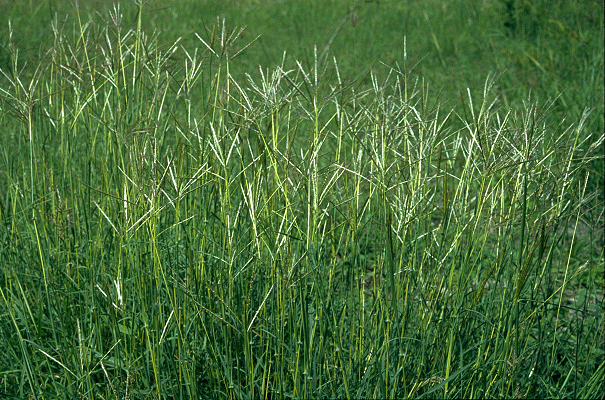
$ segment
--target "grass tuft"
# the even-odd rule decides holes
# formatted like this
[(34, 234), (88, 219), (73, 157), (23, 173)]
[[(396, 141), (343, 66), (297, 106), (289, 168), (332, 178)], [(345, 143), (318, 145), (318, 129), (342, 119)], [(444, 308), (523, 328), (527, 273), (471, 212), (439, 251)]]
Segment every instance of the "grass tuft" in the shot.
[[(560, 116), (560, 96), (546, 101), (527, 95), (514, 103), (498, 86), (511, 77), (489, 74), (479, 94), (469, 88), (462, 93), (460, 107), (447, 107), (415, 73), (405, 47), (403, 62), (380, 65), (359, 80), (350, 79), (335, 55), (344, 24), (360, 17), (350, 10), (326, 43), (294, 62), (285, 55), (274, 65), (243, 74), (237, 64), (258, 39), (220, 19), (196, 32), (194, 44), (186, 38), (167, 41), (161, 32), (147, 30), (150, 2), (137, 0), (133, 17), (118, 6), (86, 20), (77, 6), (74, 23), (54, 17), (49, 41), (34, 62), (24, 63), (9, 24), (8, 56), (0, 78), (0, 119), (4, 127), (0, 183), (0, 348), (0, 392), (20, 398), (367, 398), (604, 397), (603, 278), (604, 267), (602, 169), (604, 132), (592, 129), (601, 117), (587, 104), (574, 123)], [(542, 28), (537, 13), (525, 18), (519, 11), (526, 4), (506, 1), (509, 35), (537, 36)], [(431, 23), (438, 62), (446, 68), (457, 43), (439, 43), (438, 26)]]

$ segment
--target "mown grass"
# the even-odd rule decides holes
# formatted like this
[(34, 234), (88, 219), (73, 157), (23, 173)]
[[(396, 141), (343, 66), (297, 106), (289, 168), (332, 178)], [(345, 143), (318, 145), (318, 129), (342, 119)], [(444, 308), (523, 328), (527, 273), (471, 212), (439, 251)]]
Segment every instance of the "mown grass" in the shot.
[[(42, 36), (32, 31), (35, 51), (23, 56), (15, 32), (8, 35), (1, 91), (2, 143), (0, 264), (2, 268), (0, 391), (19, 398), (228, 398), (603, 397), (603, 181), (602, 42), (595, 57), (585, 48), (603, 25), (591, 30), (580, 24), (585, 42), (544, 40), (542, 18), (518, 10), (521, 2), (467, 2), (426, 9), (425, 24), (417, 20), (418, 4), (392, 5), (391, 14), (410, 12), (408, 22), (434, 31), (424, 62), (407, 48), (419, 40), (408, 31), (397, 55), (380, 57), (376, 45), (363, 54), (345, 46), (354, 29), (373, 22), (370, 11), (384, 11), (384, 5), (352, 3), (345, 14), (311, 1), (280, 7), (252, 1), (240, 3), (264, 21), (304, 13), (319, 20), (282, 25), (297, 32), (273, 35), (282, 48), (257, 39), (254, 24), (242, 32), (228, 20), (213, 19), (178, 42), (181, 12), (193, 14), (194, 5), (158, 10), (144, 2), (91, 15), (80, 13), (65, 20), (57, 16)], [(532, 96), (523, 75), (500, 73), (512, 53), (496, 50), (495, 65), (472, 66), (460, 44), (473, 43), (472, 35), (430, 21), (476, 13), (495, 13), (512, 3), (511, 14), (502, 13), (493, 46), (530, 57), (546, 71)], [(555, 49), (545, 60), (528, 51), (567, 44), (585, 63), (579, 71)], [(372, 43), (392, 30), (368, 29), (356, 39)], [(572, 86), (579, 75), (599, 83), (584, 89)], [(555, 17), (570, 9), (563, 2), (552, 8)], [(44, 6), (28, 6), (42, 19)], [(565, 77), (554, 64), (564, 59)], [(183, 20), (185, 30), (196, 20)], [(320, 42), (316, 50), (306, 40)], [(450, 63), (460, 57), (460, 69)]]

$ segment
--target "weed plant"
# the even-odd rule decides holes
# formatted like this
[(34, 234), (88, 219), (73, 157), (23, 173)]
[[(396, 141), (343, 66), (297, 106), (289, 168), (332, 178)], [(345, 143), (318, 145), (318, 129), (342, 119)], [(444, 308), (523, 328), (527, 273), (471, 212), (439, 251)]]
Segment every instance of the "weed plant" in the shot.
[(591, 182), (594, 165), (602, 165), (603, 132), (586, 129), (594, 115), (586, 108), (578, 121), (552, 123), (557, 101), (537, 102), (528, 96), (520, 108), (508, 107), (493, 94), (498, 76), (488, 76), (480, 93), (464, 92), (464, 111), (449, 110), (433, 100), (424, 81), (413, 77), (407, 55), (402, 63), (368, 75), (368, 85), (342, 77), (337, 59), (317, 48), (308, 61), (283, 62), (240, 80), (231, 71), (249, 42), (240, 43), (241, 29), (230, 29), (223, 19), (196, 34), (197, 46), (163, 41), (161, 34), (144, 30), (145, 2), (139, 1), (134, 27), (125, 26), (118, 5), (99, 24), (79, 18), (72, 24), (54, 18), (51, 43), (33, 67), (24, 68), (12, 37), (0, 87), (3, 148), (0, 181), (0, 347), (0, 393), (20, 398), (424, 398), (543, 397), (602, 398), (605, 366), (603, 304), (603, 197)]

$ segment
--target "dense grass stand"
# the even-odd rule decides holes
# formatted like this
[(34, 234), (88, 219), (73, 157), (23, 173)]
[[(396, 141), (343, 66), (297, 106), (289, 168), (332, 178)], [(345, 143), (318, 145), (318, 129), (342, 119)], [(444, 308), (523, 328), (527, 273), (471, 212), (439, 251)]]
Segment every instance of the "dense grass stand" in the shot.
[[(224, 20), (198, 30), (191, 39), (166, 42), (161, 33), (146, 31), (145, 19), (154, 13), (138, 0), (134, 23), (125, 23), (119, 5), (86, 21), (77, 12), (74, 19), (52, 19), (50, 41), (34, 62), (23, 63), (11, 25), (0, 86), (0, 158), (0, 393), (21, 398), (162, 398), (494, 398), (553, 397), (602, 398), (604, 373), (603, 266), (603, 133), (586, 128), (601, 116), (586, 108), (576, 122), (562, 119), (557, 100), (535, 101), (529, 94), (513, 106), (499, 96), (499, 76), (488, 75), (482, 90), (463, 90), (459, 108), (444, 106), (414, 72), (406, 44), (401, 62), (380, 66), (358, 80), (346, 78), (328, 45), (297, 61), (284, 55), (280, 65), (243, 72), (236, 67), (242, 53), (259, 44), (240, 29), (230, 29)], [(337, 35), (346, 30), (341, 23), (327, 44), (337, 46)], [(344, 21), (358, 17), (349, 10)]]

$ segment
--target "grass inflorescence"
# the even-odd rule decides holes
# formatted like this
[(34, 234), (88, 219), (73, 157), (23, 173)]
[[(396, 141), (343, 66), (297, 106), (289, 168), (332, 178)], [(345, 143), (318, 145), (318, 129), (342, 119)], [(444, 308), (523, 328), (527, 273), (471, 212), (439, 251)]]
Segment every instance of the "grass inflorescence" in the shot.
[(52, 43), (40, 52), (37, 65), (24, 67), (11, 35), (0, 87), (3, 141), (0, 182), (0, 344), (0, 392), (26, 398), (370, 398), (603, 397), (603, 197), (601, 192), (603, 133), (587, 129), (595, 114), (587, 107), (575, 123), (557, 118), (557, 99), (539, 102), (528, 94), (519, 107), (508, 106), (495, 94), (499, 76), (488, 75), (480, 92), (463, 91), (461, 110), (449, 109), (434, 99), (423, 80), (412, 75), (413, 62), (407, 58), (369, 73), (361, 82), (343, 76), (337, 58), (318, 46), (305, 61), (283, 61), (240, 78), (233, 74), (239, 55), (256, 44), (221, 20), (196, 32), (194, 43), (164, 42), (161, 33), (145, 31), (146, 2), (138, 1), (135, 23), (126, 25), (118, 5), (98, 19), (52, 20)]

